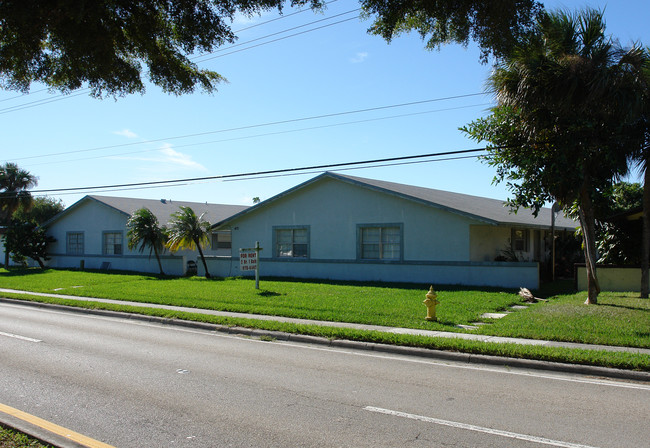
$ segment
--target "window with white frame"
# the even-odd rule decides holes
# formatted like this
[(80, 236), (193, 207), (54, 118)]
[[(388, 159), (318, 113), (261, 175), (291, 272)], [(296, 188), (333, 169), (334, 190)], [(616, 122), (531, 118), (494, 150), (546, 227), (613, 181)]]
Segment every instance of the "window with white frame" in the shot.
[(276, 257), (285, 258), (309, 258), (309, 231), (308, 227), (286, 227), (288, 228), (274, 227), (275, 255)]
[(69, 255), (80, 255), (84, 254), (84, 232), (68, 232), (66, 236), (66, 253)]
[(362, 259), (375, 260), (400, 260), (402, 257), (402, 227), (399, 225), (365, 225), (359, 227), (359, 256)]
[(103, 232), (103, 255), (123, 255), (123, 237), (122, 232)]
[(228, 250), (232, 248), (232, 234), (230, 230), (226, 231), (219, 231), (212, 233), (212, 242), (211, 247), (214, 249), (228, 249)]
[(511, 236), (511, 244), (512, 250), (516, 251), (520, 251), (527, 252), (529, 249), (529, 233), (527, 229), (512, 229)]

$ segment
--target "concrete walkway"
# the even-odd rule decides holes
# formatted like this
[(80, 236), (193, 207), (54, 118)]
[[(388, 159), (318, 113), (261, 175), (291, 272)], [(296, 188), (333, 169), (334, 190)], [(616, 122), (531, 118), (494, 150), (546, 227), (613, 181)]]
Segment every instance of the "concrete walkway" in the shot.
[(50, 297), (80, 301), (91, 301), (112, 304), (161, 309), (183, 312), (230, 317), (282, 322), (317, 326), (347, 328), (362, 330), (369, 330), (389, 333), (418, 335), (435, 338), (454, 338), (486, 342), (501, 343), (509, 343), (553, 347), (562, 347), (579, 349), (612, 351), (638, 353), (650, 355), (650, 349), (627, 347), (585, 344), (516, 338), (503, 337), (475, 334), (424, 330), (418, 329), (401, 328), (351, 323), (322, 321), (275, 316), (230, 312), (138, 302), (75, 296), (59, 294), (41, 293), (0, 288), (0, 293), (25, 294), (46, 297)]

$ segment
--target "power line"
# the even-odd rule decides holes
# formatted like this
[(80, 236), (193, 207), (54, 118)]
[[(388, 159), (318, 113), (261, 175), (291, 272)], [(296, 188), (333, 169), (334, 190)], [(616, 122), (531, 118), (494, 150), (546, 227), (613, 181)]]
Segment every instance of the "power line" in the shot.
[[(283, 14), (279, 17), (262, 22), (234, 31), (234, 34), (237, 34), (243, 31), (247, 31), (247, 30), (268, 24), (276, 21), (284, 19), (306, 12), (311, 11), (311, 9), (301, 9), (301, 10), (288, 14)], [(325, 6), (334, 3), (339, 0), (333, 0), (322, 4)]]
[(443, 152), (388, 158), (320, 165), (253, 172), (222, 175), (180, 179), (107, 185), (38, 190), (33, 190), (32, 193), (42, 193), (79, 192), (111, 188), (144, 187), (156, 185), (160, 186), (181, 183), (204, 181), (222, 180), (287, 173), (292, 173), (311, 170), (317, 170), (383, 163), (396, 162), (419, 159), (473, 153), (485, 151), (487, 148), (476, 148), (472, 149)]
[[(173, 149), (177, 149), (219, 143), (223, 143), (263, 137), (281, 135), (299, 132), (337, 127), (370, 122), (387, 120), (449, 111), (490, 105), (492, 103), (480, 103), (470, 105), (402, 114), (388, 116), (361, 120), (350, 121), (325, 125), (307, 127), (282, 131), (263, 133), (231, 138), (179, 145), (173, 146)], [(168, 148), (162, 147), (157, 148), (111, 154), (81, 158), (69, 159), (52, 162), (33, 163), (28, 166), (36, 166), (67, 163), (88, 160), (93, 160), (105, 158), (111, 158), (130, 155), (161, 151)]]
[(72, 98), (86, 94), (91, 89), (87, 88), (70, 95), (61, 94), (53, 98), (37, 100), (19, 105), (6, 108), (0, 110), (0, 115), (9, 113), (50, 103), (60, 101), (67, 99)]
[[(399, 166), (417, 164), (467, 159), (480, 157), (475, 155), (465, 156), (451, 157), (429, 160), (420, 160), (400, 162), (389, 162), (372, 165), (343, 168), (338, 168), (336, 172), (368, 169), (395, 166)], [(232, 182), (283, 177), (287, 177), (311, 174), (316, 174), (326, 172), (322, 169), (318, 170), (262, 175), (223, 180), (223, 182)], [(171, 188), (181, 186), (186, 186), (210, 182), (208, 181), (198, 181), (175, 184), (158, 186), (132, 187), (108, 189), (95, 190), (95, 192), (102, 193), (152, 189), (167, 188)], [(74, 195), (79, 193), (73, 192), (57, 193), (57, 196)]]
[[(361, 16), (357, 15), (356, 16), (338, 21), (330, 24), (324, 25), (297, 33), (254, 45), (241, 49), (218, 55), (209, 57), (202, 56), (196, 59), (202, 59), (195, 61), (200, 63), (225, 56), (254, 48), (304, 34), (339, 24), (359, 18)], [(225, 48), (220, 49), (208, 54), (214, 54), (226, 51), (255, 42), (314, 24), (329, 20), (355, 12), (360, 11), (360, 8), (349, 11), (301, 25), (274, 33), (247, 41), (235, 44)]]
[(484, 93), (474, 93), (409, 102), (340, 112), (318, 115), (249, 125), (182, 135), (148, 140), (139, 142), (135, 142), (84, 149), (17, 158), (13, 159), (14, 161), (27, 160), (38, 158), (84, 153), (116, 148), (132, 146), (194, 137), (259, 128), (299, 122), (315, 120), (362, 113), (417, 105), (471, 97), (485, 95)]
[[(331, 19), (360, 10), (358, 7), (357, 9), (315, 21), (258, 38), (249, 41), (236, 44), (202, 55), (190, 59), (199, 63), (216, 58), (243, 51), (303, 34), (345, 22), (355, 18), (351, 18), (288, 36), (234, 51), (221, 55), (205, 58), (205, 56), (219, 52), (226, 51), (232, 48), (237, 47), (273, 36)], [(91, 90), (90, 88), (84, 88), (73, 95), (59, 94), (54, 98), (48, 99), (38, 100), (20, 105), (0, 109), (0, 115), (55, 102), (83, 95)], [(306, 9), (279, 17), (235, 31), (235, 34), (244, 31), (309, 11), (310, 10)], [(48, 88), (1, 100), (1, 102), (17, 99), (36, 93), (47, 91)], [(334, 0), (325, 3), (325, 5), (333, 3), (339, 0)]]

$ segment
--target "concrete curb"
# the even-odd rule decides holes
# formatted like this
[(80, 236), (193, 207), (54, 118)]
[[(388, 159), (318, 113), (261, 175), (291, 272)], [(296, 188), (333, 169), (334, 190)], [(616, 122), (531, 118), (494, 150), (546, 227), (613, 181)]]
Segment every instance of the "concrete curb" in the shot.
[(494, 356), (404, 346), (338, 339), (331, 339), (315, 336), (240, 327), (233, 327), (215, 324), (158, 317), (106, 310), (81, 308), (64, 305), (25, 301), (17, 299), (0, 298), (0, 302), (11, 303), (41, 308), (58, 309), (73, 312), (128, 319), (218, 332), (227, 334), (254, 337), (266, 337), (282, 341), (314, 344), (333, 347), (373, 351), (381, 353), (396, 354), (467, 363), (511, 367), (596, 376), (617, 379), (650, 382), (650, 372), (636, 371), (594, 366)]
[[(643, 372), (601, 367), (532, 360), (455, 352), (348, 340), (332, 340), (322, 337), (239, 327), (230, 327), (221, 325), (135, 314), (107, 310), (91, 309), (6, 298), (0, 298), (0, 302), (50, 309), (63, 310), (71, 312), (136, 320), (145, 322), (218, 332), (233, 335), (256, 337), (266, 337), (281, 341), (320, 345), (330, 347), (372, 351), (380, 353), (419, 357), (439, 360), (517, 368), (594, 376), (608, 378), (646, 382), (650, 382), (650, 372)], [(83, 445), (7, 414), (0, 412), (0, 424), (26, 434), (56, 448), (88, 448)]]
[(31, 423), (25, 421), (13, 416), (0, 412), (0, 425), (5, 427), (27, 435), (41, 442), (42, 444), (49, 445), (55, 448), (86, 448), (88, 447), (59, 435)]

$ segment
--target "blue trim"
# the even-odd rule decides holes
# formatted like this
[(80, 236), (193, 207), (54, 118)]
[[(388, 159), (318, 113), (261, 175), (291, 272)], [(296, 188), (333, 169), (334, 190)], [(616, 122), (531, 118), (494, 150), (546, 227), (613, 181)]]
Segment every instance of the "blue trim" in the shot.
[[(272, 248), (273, 258), (278, 260), (287, 261), (287, 260), (294, 261), (304, 261), (310, 259), (311, 237), (310, 225), (281, 225), (277, 226), (272, 226)], [(280, 257), (277, 253), (277, 230), (296, 230), (303, 229), (307, 231), (307, 257)]]
[[(108, 230), (106, 231), (102, 231), (101, 248), (102, 252), (102, 256), (107, 257), (123, 257), (125, 253), (125, 243), (124, 232), (120, 230)], [(120, 234), (122, 238), (121, 248), (121, 252), (118, 254), (106, 254), (105, 251), (106, 247), (105, 246), (105, 236), (108, 234)]]
[[(366, 265), (368, 264), (383, 265), (389, 264), (398, 265), (419, 266), (417, 265), (430, 266), (489, 267), (528, 267), (537, 266), (540, 262), (496, 262), (492, 261), (486, 262), (464, 261), (447, 261), (403, 260), (366, 260), (344, 259), (310, 259), (308, 260), (302, 259), (303, 263), (322, 264), (349, 264)], [(261, 258), (261, 262), (291, 262), (295, 260), (286, 258)], [(238, 260), (238, 258), (233, 257), (233, 260)]]
[[(84, 256), (85, 254), (85, 231), (66, 231), (65, 247), (66, 255), (75, 256)], [(76, 254), (68, 253), (69, 249), (69, 236), (72, 234), (81, 234), (82, 236), (82, 252), (78, 254)]]
[[(385, 264), (388, 263), (398, 263), (404, 260), (404, 223), (365, 223), (363, 224), (357, 224), (357, 238), (356, 245), (357, 261), (364, 262), (369, 262)], [(386, 228), (388, 227), (398, 227), (400, 232), (400, 250), (399, 259), (366, 259), (362, 258), (362, 230), (365, 228)]]

